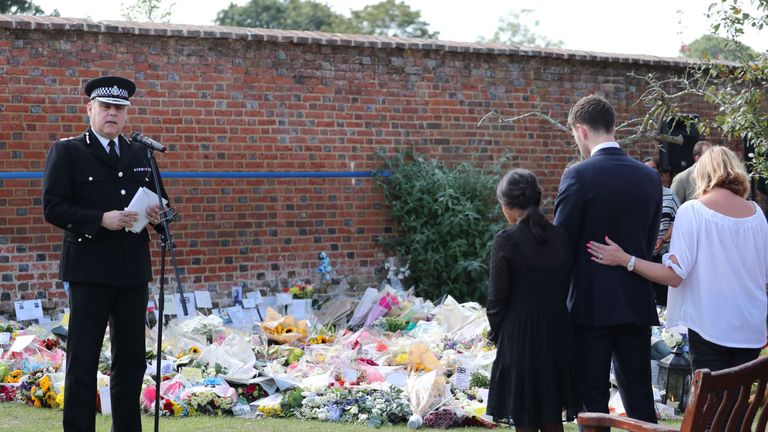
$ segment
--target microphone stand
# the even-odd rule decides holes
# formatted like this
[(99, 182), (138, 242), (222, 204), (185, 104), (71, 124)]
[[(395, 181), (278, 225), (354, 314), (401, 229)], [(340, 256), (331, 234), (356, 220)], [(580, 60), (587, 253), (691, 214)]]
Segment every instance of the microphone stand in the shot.
[(159, 204), (161, 208), (160, 217), (162, 224), (162, 232), (158, 231), (161, 245), (161, 265), (159, 285), (158, 311), (159, 315), (158, 324), (158, 332), (156, 352), (156, 377), (154, 423), (154, 431), (159, 432), (160, 388), (162, 380), (162, 333), (164, 321), (164, 303), (165, 299), (164, 290), (166, 255), (166, 251), (169, 250), (174, 270), (177, 287), (177, 292), (180, 296), (180, 301), (184, 316), (188, 315), (188, 311), (175, 254), (175, 245), (169, 223), (176, 215), (172, 208), (166, 208), (163, 202), (161, 183), (153, 148), (140, 142), (147, 148), (147, 157), (150, 163), (153, 176)]

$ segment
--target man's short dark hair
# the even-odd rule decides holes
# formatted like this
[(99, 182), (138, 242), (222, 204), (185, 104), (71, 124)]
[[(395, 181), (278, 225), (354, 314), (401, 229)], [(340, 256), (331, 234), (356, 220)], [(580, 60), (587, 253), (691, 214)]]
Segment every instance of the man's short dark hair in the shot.
[(577, 123), (587, 127), (594, 132), (599, 133), (613, 133), (616, 119), (616, 114), (614, 109), (608, 101), (602, 97), (597, 95), (591, 95), (582, 98), (570, 109), (568, 120), (568, 125), (573, 128)]
[(708, 150), (713, 147), (713, 144), (707, 141), (703, 140), (702, 140), (695, 143), (693, 148), (692, 150), (692, 154), (695, 158), (695, 156), (699, 156), (699, 157)]

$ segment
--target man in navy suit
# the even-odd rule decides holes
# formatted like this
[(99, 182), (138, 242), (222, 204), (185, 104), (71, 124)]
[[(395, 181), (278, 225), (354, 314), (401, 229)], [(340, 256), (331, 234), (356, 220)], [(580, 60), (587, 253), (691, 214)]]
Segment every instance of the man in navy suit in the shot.
[[(576, 102), (569, 115), (568, 123), (584, 160), (566, 169), (563, 175), (555, 204), (554, 223), (567, 231), (574, 246), (575, 263), (568, 302), (579, 342), (583, 398), (585, 411), (608, 413), (610, 364), (613, 358), (615, 376), (628, 417), (656, 423), (656, 418), (651, 384), (650, 355), (651, 326), (659, 325), (651, 283), (631, 271), (636, 258), (650, 259), (659, 228), (662, 204), (661, 185), (658, 173), (623, 152), (614, 138), (616, 113), (609, 102), (600, 96), (590, 95)], [(632, 257), (624, 268), (616, 266), (603, 266), (590, 260), (585, 244), (591, 240), (603, 242), (606, 236), (624, 247)]]

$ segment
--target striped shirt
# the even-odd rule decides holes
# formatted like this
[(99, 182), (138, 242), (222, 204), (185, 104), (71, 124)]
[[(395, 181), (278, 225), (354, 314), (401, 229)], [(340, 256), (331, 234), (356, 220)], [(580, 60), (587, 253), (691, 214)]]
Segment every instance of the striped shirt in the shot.
[[(665, 235), (674, 221), (677, 210), (680, 204), (678, 199), (671, 189), (662, 186), (662, 212), (659, 232), (657, 238), (660, 239)], [(660, 254), (667, 253), (669, 246), (669, 240), (662, 245)]]

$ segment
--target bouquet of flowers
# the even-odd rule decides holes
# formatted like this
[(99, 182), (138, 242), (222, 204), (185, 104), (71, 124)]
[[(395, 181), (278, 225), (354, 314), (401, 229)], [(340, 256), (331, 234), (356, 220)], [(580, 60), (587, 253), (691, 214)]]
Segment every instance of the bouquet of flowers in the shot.
[(312, 284), (306, 284), (301, 282), (297, 282), (292, 286), (287, 288), (283, 288), (283, 293), (289, 293), (293, 294), (293, 298), (300, 299), (311, 299), (314, 291), (314, 288)]
[(264, 397), (268, 394), (260, 385), (251, 383), (252, 384), (233, 386), (236, 390), (238, 397), (244, 399), (246, 402), (251, 403)]
[(289, 343), (297, 341), (306, 341), (308, 334), (308, 323), (305, 319), (297, 322), (294, 317), (289, 315), (283, 316), (270, 307), (269, 307), (261, 327), (268, 339), (273, 340), (279, 343)]
[(309, 339), (309, 344), (332, 344), (336, 341), (335, 332), (335, 327), (329, 323), (328, 325), (316, 328), (315, 327), (316, 334)]
[(373, 305), (366, 319), (364, 326), (367, 327), (371, 325), (375, 321), (382, 317), (399, 304), (398, 298), (390, 292), (385, 292), (379, 299), (378, 303)]
[(49, 368), (57, 369), (61, 366), (64, 359), (64, 352), (55, 346), (50, 350), (46, 348), (42, 341), (37, 343), (30, 343), (19, 351), (12, 351), (7, 353), (4, 359), (12, 369), (19, 369), (23, 372), (30, 373)]
[(363, 389), (357, 388), (355, 389), (329, 389), (321, 393), (306, 393), (300, 408), (296, 412), (297, 418), (365, 424), (370, 427), (374, 427), (404, 421), (410, 414), (410, 408), (402, 390), (395, 388), (385, 390)]
[(10, 402), (15, 401), (16, 397), (16, 385), (0, 384), (0, 402)]
[(0, 332), (5, 332), (13, 334), (25, 328), (22, 324), (15, 321), (4, 321), (0, 323)]
[(16, 369), (9, 373), (5, 378), (3, 382), (6, 383), (19, 383), (22, 376), (23, 376), (23, 372), (19, 369)]
[(186, 405), (190, 415), (200, 414), (207, 415), (222, 415), (224, 411), (231, 410), (233, 406), (238, 399), (236, 390), (231, 387), (222, 378), (207, 378), (198, 386), (193, 387), (182, 392), (181, 397), (182, 402)]

